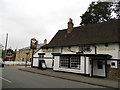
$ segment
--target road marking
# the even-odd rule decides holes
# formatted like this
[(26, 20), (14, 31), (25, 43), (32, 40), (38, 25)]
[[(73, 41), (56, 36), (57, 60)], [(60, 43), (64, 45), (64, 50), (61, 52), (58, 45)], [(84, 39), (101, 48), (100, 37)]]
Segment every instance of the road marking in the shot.
[(13, 83), (11, 81), (1, 77), (0, 78), (10, 83)]

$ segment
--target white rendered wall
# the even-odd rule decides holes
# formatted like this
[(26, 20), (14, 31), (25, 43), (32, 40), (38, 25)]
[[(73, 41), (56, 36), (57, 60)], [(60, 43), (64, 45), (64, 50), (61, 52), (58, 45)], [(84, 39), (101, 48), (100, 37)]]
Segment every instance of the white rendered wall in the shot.
[(34, 67), (38, 67), (38, 58), (33, 58), (33, 65)]
[[(109, 60), (108, 59), (107, 64), (109, 64), (111, 68), (117, 68), (118, 66), (117, 65), (117, 61), (115, 60)], [(115, 66), (112, 65), (112, 63), (115, 63)]]
[[(35, 52), (34, 57), (39, 57), (38, 53), (45, 53), (44, 58), (47, 68), (52, 68), (53, 58), (52, 60), (53, 56), (52, 57), (51, 53), (53, 53), (53, 52), (52, 48), (48, 49), (40, 49), (36, 54)], [(36, 58), (32, 61), (34, 61), (34, 66), (38, 66), (37, 63), (37, 59)], [(36, 60), (36, 61), (35, 62), (35, 60)]]
[(77, 46), (72, 46), (71, 49), (72, 51), (77, 52), (79, 51), (79, 47)]
[(120, 59), (120, 45), (119, 43), (118, 55), (118, 59)]
[[(108, 44), (108, 47), (107, 47), (103, 44), (99, 45), (97, 45), (97, 54), (108, 54), (112, 56), (111, 60), (112, 59), (120, 59), (120, 53), (119, 48), (119, 44)], [(108, 61), (107, 62), (108, 65), (109, 63), (111, 68), (117, 68), (117, 61), (115, 60), (110, 61), (112, 60)], [(115, 62), (115, 66), (112, 66), (111, 63), (114, 62)]]
[[(112, 59), (120, 59), (120, 48), (119, 44), (115, 43), (116, 44), (108, 44), (108, 47), (105, 46), (105, 44), (100, 44), (96, 45), (96, 53), (99, 54), (107, 54), (112, 55)], [(79, 46), (71, 46), (69, 50), (69, 47), (58, 48), (54, 48), (54, 52), (56, 53), (60, 53), (62, 50), (62, 54), (77, 54), (75, 53), (79, 51)], [(95, 47), (91, 45), (90, 47), (91, 51), (89, 52), (90, 51), (85, 51), (84, 54), (95, 54)], [(75, 52), (70, 52), (73, 51)]]
[(39, 53), (43, 53), (41, 48), (40, 50), (33, 55), (33, 57), (39, 57), (38, 54)]
[(53, 49), (51, 48), (49, 49), (43, 50), (44, 54), (45, 52), (44, 59), (46, 63), (47, 67), (48, 68), (52, 68), (53, 59), (53, 55), (50, 53), (53, 53)]
[(59, 70), (59, 64), (60, 56), (56, 56), (55, 55), (54, 60), (53, 70)]
[(112, 56), (112, 59), (118, 59), (118, 55), (119, 57), (118, 53), (119, 49), (119, 45), (117, 44), (108, 44), (108, 47), (105, 46), (105, 44), (100, 44), (102, 45), (97, 45), (97, 54), (108, 54)]
[(59, 68), (58, 71), (62, 71), (75, 73), (81, 73), (81, 71), (76, 69), (72, 69), (64, 68)]
[(89, 70), (90, 66), (90, 62), (88, 57), (81, 56), (81, 66), (80, 73), (85, 74), (90, 74), (90, 68)]
[(58, 48), (54, 48), (53, 52), (56, 53), (61, 53), (61, 48), (57, 47)]
[[(48, 58), (46, 57), (50, 58), (54, 57), (50, 54), (52, 53), (56, 53), (69, 54), (77, 54), (75, 53), (79, 51), (79, 46), (71, 46), (70, 48), (68, 47), (61, 47), (63, 48), (57, 47), (59, 48), (54, 48), (54, 51), (52, 48), (48, 49), (40, 49), (34, 56), (34, 57), (38, 57), (38, 53), (45, 53), (45, 58)], [(108, 47), (105, 46), (105, 44), (100, 44), (95, 46), (98, 48), (96, 48), (97, 50), (96, 49), (97, 54), (107, 54), (112, 55), (112, 59), (120, 59), (120, 49), (119, 44), (108, 44)], [(95, 47), (94, 46), (90, 46), (91, 52), (87, 51), (83, 53), (85, 54), (95, 54)], [(48, 67), (52, 67), (52, 59), (47, 59), (45, 60), (46, 62)], [(87, 71), (91, 71), (87, 69), (87, 68), (91, 66), (86, 66), (86, 72), (86, 73), (90, 73)], [(84, 71), (84, 69), (82, 66), (81, 69), (82, 67), (81, 72), (84, 73), (83, 69)], [(116, 66), (111, 68), (116, 68), (117, 67), (117, 64), (115, 64)], [(89, 65), (87, 61), (86, 64), (87, 65)], [(70, 52), (73, 51), (75, 52)], [(83, 60), (82, 62), (84, 63)]]
[(84, 74), (85, 72), (85, 65), (84, 67), (85, 63), (85, 60), (83, 59), (85, 59), (82, 55), (81, 58), (81, 63), (80, 68), (80, 72)]
[(51, 59), (44, 59), (46, 64), (47, 68), (54, 68), (52, 66), (53, 60)]
[(118, 52), (118, 59), (120, 59), (120, 49)]
[(90, 74), (90, 62), (89, 57), (86, 57), (86, 74)]
[[(62, 51), (62, 54), (77, 54), (75, 53), (79, 51), (79, 47), (77, 46), (71, 46), (69, 50), (69, 47), (63, 47), (61, 51)], [(72, 53), (72, 51), (73, 51), (73, 52)]]

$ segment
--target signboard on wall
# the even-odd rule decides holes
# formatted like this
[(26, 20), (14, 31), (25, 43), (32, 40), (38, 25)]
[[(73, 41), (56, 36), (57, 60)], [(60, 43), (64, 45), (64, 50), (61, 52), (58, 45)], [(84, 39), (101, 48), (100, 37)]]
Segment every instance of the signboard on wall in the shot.
[(99, 48), (100, 51), (102, 51), (105, 50), (103, 51), (110, 50), (115, 50), (115, 48)]
[(31, 39), (30, 48), (32, 49), (36, 49), (37, 47), (38, 41), (34, 38)]

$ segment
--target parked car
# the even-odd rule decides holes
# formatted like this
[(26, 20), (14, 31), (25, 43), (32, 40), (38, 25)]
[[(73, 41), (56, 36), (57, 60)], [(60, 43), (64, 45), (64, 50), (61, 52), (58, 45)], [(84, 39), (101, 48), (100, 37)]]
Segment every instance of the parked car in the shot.
[(0, 67), (4, 67), (4, 60), (3, 62), (2, 58), (0, 58)]

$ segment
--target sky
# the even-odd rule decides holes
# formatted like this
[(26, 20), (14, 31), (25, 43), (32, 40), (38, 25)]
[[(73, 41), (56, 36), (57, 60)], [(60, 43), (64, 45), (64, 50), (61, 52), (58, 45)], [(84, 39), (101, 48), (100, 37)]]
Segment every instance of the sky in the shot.
[(43, 43), (45, 38), (46, 39), (47, 39), (48, 44), (49, 42), (59, 30), (65, 29), (67, 28), (67, 24), (69, 20), (69, 18), (71, 18), (73, 19), (74, 27), (80, 26), (81, 19), (80, 16), (85, 13), (89, 5), (92, 1), (98, 1), (96, 0), (0, 0), (0, 45), (1, 43), (4, 47), (5, 45), (6, 34), (8, 33), (8, 43), (7, 48), (16, 49), (20, 49), (30, 45), (30, 39), (32, 38), (36, 38), (38, 41), (38, 43)]

